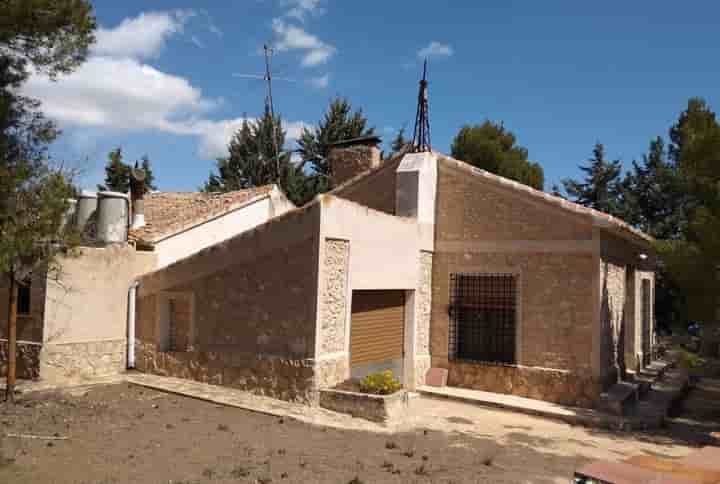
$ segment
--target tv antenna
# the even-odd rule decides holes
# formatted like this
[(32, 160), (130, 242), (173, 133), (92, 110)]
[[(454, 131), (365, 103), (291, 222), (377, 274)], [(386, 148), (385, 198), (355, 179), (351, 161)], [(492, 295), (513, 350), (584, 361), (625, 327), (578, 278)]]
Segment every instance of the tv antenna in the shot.
[(275, 179), (279, 184), (280, 178), (280, 155), (275, 121), (273, 96), (272, 91), (272, 84), (273, 80), (292, 82), (298, 82), (294, 79), (272, 76), (271, 60), (274, 50), (269, 44), (264, 44), (263, 48), (265, 63), (265, 71), (263, 75), (251, 74), (244, 74), (234, 73), (233, 77), (262, 80), (266, 82), (266, 87), (265, 108), (270, 113), (272, 121), (272, 134), (271, 132), (275, 162)]
[(427, 65), (427, 59), (425, 59), (423, 69), (423, 76), (419, 83), (419, 89), (416, 118), (412, 146), (413, 152), (430, 152), (431, 150), (429, 117), (428, 96)]

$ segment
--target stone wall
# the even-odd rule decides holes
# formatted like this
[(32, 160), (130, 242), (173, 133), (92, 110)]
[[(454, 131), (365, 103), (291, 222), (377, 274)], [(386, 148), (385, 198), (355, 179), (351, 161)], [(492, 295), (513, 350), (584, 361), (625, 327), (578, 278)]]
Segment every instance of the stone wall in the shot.
[[(593, 351), (593, 330), (598, 319), (594, 302), (593, 282), (597, 276), (599, 243), (593, 239), (593, 229), (589, 219), (536, 200), (517, 190), (503, 187), (461, 170), (441, 157), (438, 167), (438, 184), (435, 250), (433, 255), (430, 348), (433, 366), (449, 369), (448, 384), (458, 386), (589, 407), (597, 400), (601, 385), (593, 375), (591, 355)], [(449, 331), (450, 275), (457, 272), (513, 274), (517, 278), (516, 365), (499, 365), (451, 360), (449, 356)]]
[(244, 353), (229, 348), (212, 351), (166, 352), (157, 351), (155, 344), (136, 342), (136, 366), (139, 371), (193, 380), (206, 383), (231, 387), (261, 395), (298, 403), (317, 404), (317, 393), (314, 388), (314, 364), (312, 359), (293, 359)]
[[(40, 365), (40, 353), (42, 349), (42, 345), (34, 342), (18, 341), (16, 353), (16, 377), (23, 379), (36, 379), (39, 377)], [(7, 374), (7, 353), (8, 349), (7, 340), (0, 340), (0, 377), (4, 378)]]
[[(137, 367), (145, 371), (227, 385), (292, 401), (311, 401), (314, 375), (316, 303), (318, 299), (319, 205), (312, 204), (303, 208), (289, 212), (262, 225), (144, 277), (140, 280), (136, 321), (138, 348)], [(193, 299), (191, 352), (160, 352), (166, 337), (168, 308), (164, 307), (173, 294)]]
[[(44, 270), (39, 270), (31, 276), (30, 297), (30, 312), (27, 314), (18, 314), (17, 321), (17, 336), (18, 340), (35, 342), (40, 343), (43, 341), (43, 323), (45, 312), (46, 274)], [(7, 278), (4, 274), (0, 276), (0, 338), (7, 338), (7, 326), (9, 295), (9, 283)]]
[[(637, 246), (619, 237), (604, 233), (601, 237), (601, 266), (600, 270), (601, 286), (601, 339), (602, 343), (601, 362), (601, 369), (608, 383), (615, 381), (617, 377), (617, 371), (636, 370), (643, 360), (643, 339), (652, 338), (652, 328), (646, 336), (642, 330), (642, 280), (650, 280), (651, 296), (651, 321), (654, 321), (654, 269), (656, 257), (651, 246)], [(616, 354), (621, 355), (616, 364), (614, 360)]]
[(326, 239), (324, 246), (323, 277), (323, 287), (321, 305), (320, 332), (318, 354), (322, 355), (345, 351), (347, 306), (349, 257), (350, 243), (346, 240)]
[(502, 187), (458, 169), (440, 156), (438, 166), (438, 180), (436, 222), (436, 242), (461, 241), (471, 242), (484, 241), (575, 241), (592, 239), (592, 228), (587, 219), (529, 197), (516, 189)]
[(433, 254), (429, 252), (423, 251), (420, 254), (420, 270), (418, 284), (415, 294), (415, 346), (414, 365), (415, 385), (425, 385), (425, 376), (431, 365), (430, 350), (430, 334), (432, 307), (432, 282)]
[(591, 374), (592, 328), (595, 322), (591, 281), (595, 273), (592, 254), (514, 253), (456, 253), (437, 251), (434, 255), (433, 276), (431, 347), (433, 366), (445, 366), (448, 360), (449, 330), (450, 274), (454, 272), (501, 273), (512, 273), (518, 276), (517, 352), (518, 364), (530, 366), (568, 370), (582, 374)]
[(592, 408), (599, 399), (602, 385), (591, 377), (587, 375), (583, 376), (569, 371), (532, 367), (484, 364), (454, 361), (449, 364), (448, 385), (478, 390), (507, 394), (548, 401), (565, 405)]
[(625, 361), (625, 349), (624, 351), (626, 324), (626, 267), (602, 259), (600, 268), (601, 282), (600, 350), (601, 366), (601, 376), (609, 382), (615, 381), (624, 375)]
[(45, 382), (61, 382), (65, 380), (84, 380), (117, 374), (123, 372), (126, 368), (127, 343), (125, 338), (117, 340), (94, 341), (75, 343), (47, 343), (43, 346), (40, 358), (40, 375)]

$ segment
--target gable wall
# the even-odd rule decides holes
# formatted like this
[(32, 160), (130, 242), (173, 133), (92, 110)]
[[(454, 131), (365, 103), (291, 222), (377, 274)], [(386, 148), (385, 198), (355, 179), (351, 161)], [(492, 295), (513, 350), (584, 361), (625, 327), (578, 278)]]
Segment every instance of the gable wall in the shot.
[[(433, 365), (450, 369), (448, 384), (548, 400), (573, 405), (591, 406), (600, 393), (592, 372), (593, 326), (597, 323), (593, 295), (593, 282), (598, 273), (599, 241), (594, 240), (592, 225), (583, 218), (543, 204), (489, 183), (456, 168), (441, 158), (439, 162), (432, 304), (431, 349)], [(449, 330), (450, 276), (451, 272), (490, 273), (512, 273), (518, 277), (517, 365), (509, 367), (448, 360)]]
[[(288, 400), (308, 402), (313, 399), (313, 358), (315, 350), (315, 333), (320, 209), (317, 204), (284, 215), (260, 226), (142, 278), (138, 292), (137, 327), (137, 366), (140, 370), (232, 386)], [(168, 300), (175, 297), (190, 301), (192, 328), (188, 351), (167, 351), (162, 345), (165, 338)]]

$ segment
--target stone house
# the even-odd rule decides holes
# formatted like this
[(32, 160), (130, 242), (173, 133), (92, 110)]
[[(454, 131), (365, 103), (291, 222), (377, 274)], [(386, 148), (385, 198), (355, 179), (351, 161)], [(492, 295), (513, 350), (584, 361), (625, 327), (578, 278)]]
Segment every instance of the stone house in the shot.
[[(62, 259), (60, 274), (34, 273), (29, 284), (19, 289), (18, 338), (19, 342), (18, 373), (19, 377), (55, 380), (93, 377), (123, 372), (127, 367), (128, 296), (137, 278), (174, 262), (259, 224), (294, 207), (277, 187), (273, 185), (221, 194), (161, 192), (146, 194), (142, 201), (144, 208), (140, 214), (141, 203), (135, 201), (132, 216), (129, 209), (130, 201), (128, 195), (109, 192), (83, 192), (72, 218), (84, 231), (85, 241), (77, 257)], [(3, 278), (0, 282), (0, 375), (5, 373), (8, 289)], [(98, 229), (104, 212), (113, 213), (113, 203), (117, 209), (116, 232)]]
[(319, 390), (379, 369), (392, 368), (408, 389), (422, 385), (430, 366), (448, 369), (448, 385), (512, 394), (587, 407), (595, 406), (605, 388), (648, 362), (652, 332), (655, 258), (651, 238), (617, 219), (489, 173), (439, 153), (408, 153), (382, 161), (373, 138), (339, 144), (330, 154), (337, 188), (303, 207), (292, 210), (139, 278), (134, 333), (135, 360), (129, 363), (138, 370), (220, 384), (288, 400), (315, 404)]
[[(20, 370), (26, 376), (53, 379), (99, 376), (131, 369), (231, 386), (287, 400), (316, 404), (319, 390), (379, 370), (391, 368), (408, 389), (423, 385), (429, 367), (448, 369), (448, 385), (511, 394), (588, 407), (595, 406), (605, 388), (649, 362), (652, 338), (655, 257), (649, 237), (617, 219), (489, 173), (439, 153), (405, 153), (382, 161), (374, 137), (339, 142), (329, 154), (337, 188), (296, 209), (274, 185), (224, 194), (186, 193), (152, 193), (143, 198), (114, 193), (84, 194), (78, 202), (75, 222), (85, 229), (88, 240), (79, 257), (64, 260), (58, 278), (37, 272), (20, 294)], [(0, 338), (5, 332), (7, 289), (0, 287)], [(0, 339), (0, 363), (6, 347)]]

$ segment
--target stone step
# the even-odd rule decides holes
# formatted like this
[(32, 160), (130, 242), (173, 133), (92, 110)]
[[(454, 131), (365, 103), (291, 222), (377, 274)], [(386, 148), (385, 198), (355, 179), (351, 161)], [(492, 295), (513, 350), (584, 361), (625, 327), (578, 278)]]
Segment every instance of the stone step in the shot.
[(622, 416), (628, 414), (628, 408), (637, 404), (639, 397), (639, 385), (628, 382), (618, 382), (610, 387), (607, 392), (602, 393), (599, 404), (599, 409), (617, 416)]
[(636, 405), (630, 408), (628, 414), (631, 418), (633, 429), (645, 429), (658, 428), (663, 426), (671, 408), (686, 395), (689, 387), (689, 378), (687, 372), (679, 369), (669, 369), (664, 372), (664, 378), (653, 383), (650, 389)]

